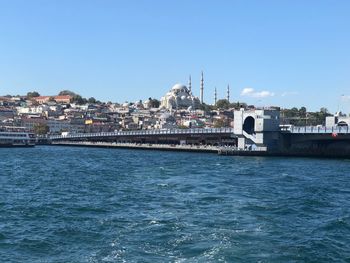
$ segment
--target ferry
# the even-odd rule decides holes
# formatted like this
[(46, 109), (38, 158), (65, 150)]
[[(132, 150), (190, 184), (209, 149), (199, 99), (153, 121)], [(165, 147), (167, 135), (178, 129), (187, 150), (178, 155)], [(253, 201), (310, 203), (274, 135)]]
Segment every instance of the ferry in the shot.
[(34, 133), (31, 133), (26, 130), (27, 129), (23, 127), (1, 126), (0, 127), (0, 147), (31, 147), (35, 146), (36, 141), (36, 137)]

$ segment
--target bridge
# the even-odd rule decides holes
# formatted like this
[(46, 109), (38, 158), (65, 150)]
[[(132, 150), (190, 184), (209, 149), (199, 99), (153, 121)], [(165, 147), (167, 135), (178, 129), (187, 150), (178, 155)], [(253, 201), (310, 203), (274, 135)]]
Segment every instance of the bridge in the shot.
[(126, 144), (147, 145), (168, 145), (172, 146), (176, 145), (203, 146), (232, 146), (235, 152), (257, 151), (261, 152), (264, 151), (268, 154), (281, 155), (295, 155), (300, 156), (304, 155), (315, 156), (333, 156), (350, 157), (350, 130), (348, 126), (336, 126), (332, 127), (316, 126), (306, 126), (302, 127), (294, 126), (286, 126), (280, 127), (280, 121), (279, 110), (273, 109), (263, 109), (247, 110), (242, 109), (234, 112), (234, 128), (205, 128), (183, 129), (160, 129), (142, 130), (122, 131), (91, 133), (75, 133), (63, 135), (51, 135), (48, 139), (54, 144), (62, 145), (67, 144), (82, 144), (90, 143), (95, 145), (99, 143), (105, 143), (118, 146)]
[[(224, 139), (232, 138), (237, 139), (240, 135), (235, 133), (235, 128), (193, 128), (191, 129), (165, 129), (143, 130), (121, 131), (90, 133), (77, 133), (62, 135), (52, 135), (48, 137), (52, 141), (93, 141), (111, 141), (130, 142), (134, 141), (139, 142), (145, 142), (149, 140), (160, 142), (165, 138), (169, 140), (169, 138), (175, 139), (179, 141), (185, 139), (191, 141), (187, 138), (198, 139), (204, 139), (204, 144), (206, 139), (218, 140), (219, 143)], [(288, 127), (283, 127), (279, 130), (281, 134), (306, 135), (325, 135), (331, 135), (336, 136), (342, 134), (350, 135), (350, 130), (348, 126), (327, 127), (321, 126), (292, 126)], [(244, 130), (242, 134), (246, 139), (251, 139), (254, 135), (247, 134)], [(315, 138), (319, 138), (319, 136), (312, 136), (307, 139)]]
[(233, 128), (198, 128), (194, 129), (164, 129), (144, 130), (122, 131), (109, 132), (89, 133), (81, 133), (62, 135), (52, 135), (48, 137), (52, 142), (67, 141), (104, 141), (108, 142), (133, 143), (149, 143), (180, 144), (178, 143), (187, 144), (201, 144), (218, 145), (225, 144), (232, 145), (236, 144), (236, 140), (237, 136), (235, 136)]
[(348, 126), (336, 126), (332, 127), (320, 126), (301, 126), (303, 127), (297, 126), (293, 126), (289, 127), (282, 127), (281, 130), (282, 133), (302, 134), (350, 134), (350, 130)]
[(189, 135), (204, 134), (202, 135), (209, 134), (233, 134), (233, 128), (197, 128), (195, 129), (164, 129), (144, 130), (122, 131), (109, 132), (89, 133), (81, 133), (62, 135), (53, 135), (48, 137), (52, 140), (81, 139), (85, 138), (108, 137), (119, 137), (142, 136), (177, 135)]

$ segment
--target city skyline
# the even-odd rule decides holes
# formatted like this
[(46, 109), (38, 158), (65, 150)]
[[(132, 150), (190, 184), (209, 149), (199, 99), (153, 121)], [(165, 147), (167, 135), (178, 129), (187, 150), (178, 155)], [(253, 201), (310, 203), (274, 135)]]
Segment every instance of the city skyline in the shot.
[(181, 1), (174, 3), (155, 1), (122, 2), (110, 1), (99, 2), (95, 1), (51, 1), (0, 1), (0, 47), (2, 51), (0, 67), (0, 94), (22, 94), (34, 90), (43, 95), (50, 95), (66, 89), (71, 90), (84, 96), (106, 101), (136, 101), (150, 97), (159, 99), (176, 83), (187, 84), (190, 73), (192, 91), (196, 97), (200, 97), (201, 71), (204, 71), (204, 103), (213, 104), (215, 86), (218, 99), (226, 98), (226, 88), (230, 85), (230, 98), (232, 102), (241, 101), (260, 106), (306, 107), (310, 110), (317, 110), (321, 107), (326, 107), (332, 112), (339, 110), (350, 113), (350, 82), (349, 78), (350, 56), (347, 49), (350, 39), (347, 29), (350, 24), (350, 19), (347, 15), (350, 3), (343, 1), (332, 3), (325, 1), (296, 1), (285, 3), (274, 1), (257, 2), (229, 1), (212, 2), (204, 1), (200, 3)]

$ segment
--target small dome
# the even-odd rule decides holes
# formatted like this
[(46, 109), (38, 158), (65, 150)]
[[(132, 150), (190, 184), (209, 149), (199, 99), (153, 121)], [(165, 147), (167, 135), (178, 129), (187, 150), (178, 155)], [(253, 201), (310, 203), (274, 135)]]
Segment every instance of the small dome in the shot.
[(172, 88), (172, 90), (176, 91), (174, 90), (180, 90), (184, 89), (187, 90), (187, 87), (185, 85), (178, 83), (179, 84), (175, 84)]

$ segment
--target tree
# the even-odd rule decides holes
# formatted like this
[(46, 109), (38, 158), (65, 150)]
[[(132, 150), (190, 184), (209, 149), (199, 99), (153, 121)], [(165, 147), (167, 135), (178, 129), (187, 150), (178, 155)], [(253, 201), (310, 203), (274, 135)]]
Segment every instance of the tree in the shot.
[(156, 99), (152, 99), (151, 96), (149, 99), (150, 103), (150, 107), (153, 108), (159, 108), (160, 104), (160, 101)]
[(232, 103), (230, 104), (230, 108), (240, 109), (241, 108), (247, 108), (248, 106), (247, 104), (243, 102), (241, 104), (238, 100), (236, 103)]
[(55, 98), (51, 96), (49, 99), (50, 102), (55, 102)]
[(39, 102), (34, 99), (29, 100), (31, 101), (31, 105), (34, 106), (38, 106), (39, 104)]
[(27, 99), (30, 99), (34, 97), (38, 97), (41, 95), (36, 91), (32, 91), (34, 92), (28, 92), (27, 95)]
[(49, 126), (45, 124), (39, 123), (37, 124), (35, 124), (34, 127), (34, 132), (39, 135), (44, 135), (48, 133), (49, 131)]
[(73, 96), (77, 95), (77, 94), (69, 90), (62, 90), (64, 91), (60, 91), (58, 95), (60, 96), (67, 95)]
[(298, 112), (299, 113), (299, 117), (306, 117), (306, 115), (307, 111), (305, 107), (301, 107)]
[(218, 100), (216, 104), (217, 108), (222, 109), (228, 109), (230, 106), (230, 104), (228, 100), (224, 99), (219, 99), (221, 100)]
[(215, 119), (214, 122), (214, 126), (215, 128), (219, 128), (226, 127), (226, 124), (224, 120), (222, 119)]
[(320, 111), (314, 112), (307, 112), (306, 108), (302, 106), (299, 110), (295, 107), (294, 107), (290, 109), (285, 109), (281, 110), (282, 119), (283, 123), (286, 121), (291, 124), (294, 125), (298, 126), (311, 125), (322, 125), (325, 123), (325, 119), (326, 117), (331, 115), (327, 109), (325, 108), (321, 108)]
[(327, 108), (323, 107), (320, 109), (321, 114), (322, 113), (325, 114), (329, 114), (329, 112)]
[(82, 104), (86, 104), (87, 102), (87, 100), (79, 95), (77, 95), (77, 94), (73, 96), (71, 100), (71, 102), (82, 105)]
[(325, 122), (325, 120), (327, 116), (331, 116), (331, 115), (328, 110), (327, 108), (323, 107), (322, 107), (319, 112), (316, 112), (317, 116), (317, 122), (320, 124), (324, 124)]
[(199, 109), (205, 111), (203, 112), (208, 112), (212, 111), (215, 107), (213, 107), (210, 105), (203, 103), (201, 105), (200, 103)]
[(88, 102), (93, 104), (96, 103), (96, 99), (94, 97), (90, 97), (88, 100)]

